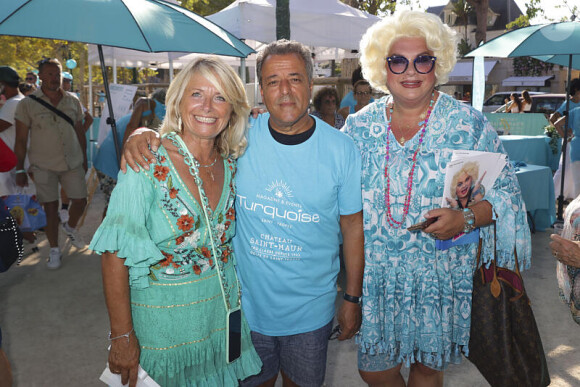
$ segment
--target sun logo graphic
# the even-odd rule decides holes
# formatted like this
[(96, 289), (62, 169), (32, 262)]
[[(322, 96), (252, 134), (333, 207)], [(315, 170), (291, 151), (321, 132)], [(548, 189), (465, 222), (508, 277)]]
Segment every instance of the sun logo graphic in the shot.
[(292, 198), (293, 196), (292, 192), (289, 187), (285, 182), (276, 180), (276, 181), (271, 183), (266, 187), (266, 191), (270, 193), (275, 197), (279, 199), (287, 198)]

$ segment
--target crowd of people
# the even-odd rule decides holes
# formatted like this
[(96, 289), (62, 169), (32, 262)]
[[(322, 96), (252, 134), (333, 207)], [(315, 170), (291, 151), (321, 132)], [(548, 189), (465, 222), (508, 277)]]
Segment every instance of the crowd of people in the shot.
[[(480, 185), (485, 173), (469, 163), (453, 176), (450, 209), (442, 205), (446, 168), (457, 151), (505, 152), (495, 130), (482, 113), (437, 89), (446, 82), (457, 60), (457, 34), (433, 14), (405, 10), (383, 19), (368, 30), (360, 42), (361, 66), (353, 75), (352, 101), (340, 101), (336, 88), (324, 87), (313, 96), (313, 60), (309, 49), (296, 41), (280, 40), (270, 43), (258, 53), (256, 71), (266, 112), (251, 111), (242, 81), (232, 69), (217, 57), (200, 56), (180, 71), (168, 88), (136, 102), (132, 113), (119, 119), (117, 135), (126, 163), (116, 164), (112, 134), (103, 143), (93, 161), (109, 206), (88, 248), (101, 256), (104, 294), (110, 322), (108, 369), (135, 387), (140, 367), (163, 386), (274, 386), (280, 374), (285, 386), (320, 386), (324, 384), (329, 337), (337, 330), (339, 341), (355, 338), (358, 345), (358, 372), (369, 386), (442, 386), (445, 369), (469, 354), (472, 285), (478, 243), (465, 243), (442, 249), (438, 243), (474, 231), (479, 233), (482, 262), (487, 263), (497, 255), (499, 266), (524, 270), (531, 265), (531, 239), (525, 207), (513, 166), (507, 162), (492, 186)], [(18, 188), (34, 182), (36, 195), (48, 215), (45, 232), (50, 245), (48, 269), (60, 267), (59, 227), (77, 249), (87, 248), (75, 229), (87, 203), (85, 131), (92, 121), (77, 98), (67, 91), (59, 61), (47, 58), (38, 64), (40, 87), (25, 98), (19, 90), (19, 75), (10, 67), (0, 67), (0, 81), (8, 98), (0, 113), (0, 124), (9, 123), (15, 136), (11, 143), (19, 164), (7, 175)], [(553, 236), (553, 254), (567, 266), (580, 266), (580, 244)], [(341, 305), (335, 311), (336, 285), (342, 259), (347, 278)], [(60, 185), (70, 203), (68, 220), (59, 219)], [(522, 93), (523, 103), (513, 94), (514, 110), (525, 111), (529, 96)], [(416, 232), (408, 228), (427, 219), (430, 223)], [(571, 126), (580, 121), (580, 115), (571, 110)], [(386, 95), (374, 101), (373, 89)], [(8, 106), (12, 120), (2, 117)], [(0, 379), (4, 359), (0, 351)], [(400, 371), (409, 368), (407, 381)], [(316, 112), (309, 113), (311, 98)]]

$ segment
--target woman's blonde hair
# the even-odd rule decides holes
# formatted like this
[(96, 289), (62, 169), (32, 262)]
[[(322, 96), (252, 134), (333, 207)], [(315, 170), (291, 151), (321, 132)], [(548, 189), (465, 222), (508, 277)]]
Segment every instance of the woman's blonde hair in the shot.
[(389, 93), (386, 83), (387, 76), (386, 59), (393, 42), (400, 38), (407, 37), (420, 37), (425, 39), (427, 47), (437, 59), (435, 66), (436, 85), (445, 84), (448, 80), (448, 76), (456, 64), (457, 48), (457, 39), (456, 32), (446, 25), (435, 15), (423, 12), (405, 10), (385, 18), (371, 26), (364, 35), (360, 44), (361, 59), (360, 60), (364, 76), (370, 83), (373, 88)]
[(459, 171), (455, 173), (452, 179), (451, 184), (451, 195), (455, 200), (457, 197), (457, 193), (456, 189), (457, 185), (457, 180), (458, 182), (460, 176), (464, 173), (471, 177), (474, 185), (479, 177), (479, 167), (478, 163), (474, 162), (466, 162)]
[(216, 145), (217, 149), (223, 157), (232, 157), (236, 158), (242, 155), (247, 145), (246, 130), (250, 109), (242, 81), (232, 68), (217, 57), (209, 56), (202, 56), (195, 59), (179, 72), (167, 90), (166, 101), (166, 114), (160, 129), (161, 134), (172, 132), (182, 133), (181, 122), (180, 105), (187, 87), (191, 79), (195, 74), (199, 74), (208, 80), (232, 106), (232, 112), (227, 127), (216, 137)]

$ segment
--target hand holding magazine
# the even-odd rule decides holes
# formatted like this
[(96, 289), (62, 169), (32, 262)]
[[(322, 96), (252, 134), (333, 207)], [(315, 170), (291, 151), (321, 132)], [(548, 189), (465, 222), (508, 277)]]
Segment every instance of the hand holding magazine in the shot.
[[(506, 155), (499, 153), (459, 150), (453, 152), (452, 158), (446, 169), (443, 198), (441, 204), (442, 208), (464, 209), (484, 199), (486, 194), (492, 190), (495, 182), (507, 162)], [(436, 241), (437, 248), (443, 250), (455, 245), (477, 242), (479, 235), (479, 228), (467, 234), (461, 233), (450, 239)]]

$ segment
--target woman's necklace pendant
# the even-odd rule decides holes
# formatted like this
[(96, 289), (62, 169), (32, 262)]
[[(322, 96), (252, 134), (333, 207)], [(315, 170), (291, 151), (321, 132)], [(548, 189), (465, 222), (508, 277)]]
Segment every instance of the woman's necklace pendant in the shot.
[(406, 141), (406, 140), (404, 136), (401, 136), (399, 140), (398, 141), (400, 145), (404, 145)]

